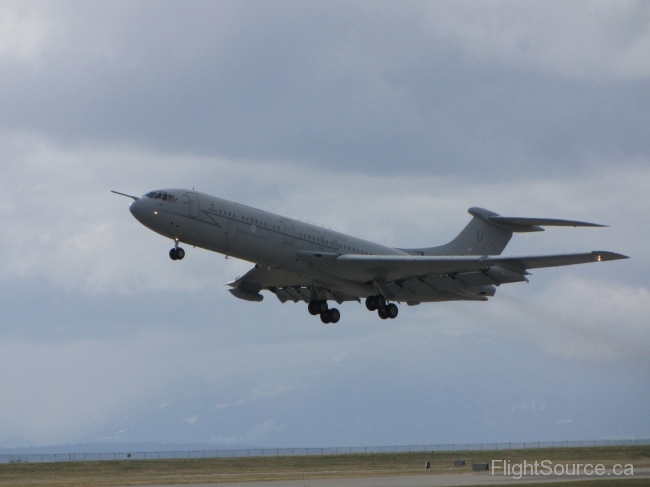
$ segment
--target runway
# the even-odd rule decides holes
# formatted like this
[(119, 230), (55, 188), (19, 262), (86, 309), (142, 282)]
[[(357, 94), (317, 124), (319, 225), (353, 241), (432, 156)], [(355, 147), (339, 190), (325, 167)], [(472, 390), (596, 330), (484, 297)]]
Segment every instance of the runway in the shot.
[[(245, 482), (221, 482), (186, 484), (176, 484), (185, 487), (275, 487), (281, 485), (285, 487), (442, 487), (495, 485), (516, 485), (536, 483), (549, 483), (584, 480), (600, 480), (620, 478), (631, 479), (650, 479), (650, 467), (649, 468), (635, 469), (634, 476), (614, 476), (610, 470), (601, 476), (580, 474), (579, 476), (557, 475), (549, 476), (526, 476), (519, 479), (499, 474), (493, 475), (488, 473), (478, 474), (433, 474), (377, 477), (340, 478), (293, 480), (276, 480)], [(143, 487), (169, 487), (170, 483), (163, 485), (149, 485)]]

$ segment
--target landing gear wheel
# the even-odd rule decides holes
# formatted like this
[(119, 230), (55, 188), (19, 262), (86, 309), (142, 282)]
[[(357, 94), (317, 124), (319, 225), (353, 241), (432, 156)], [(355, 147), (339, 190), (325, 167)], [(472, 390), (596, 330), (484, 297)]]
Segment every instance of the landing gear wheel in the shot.
[(316, 308), (320, 314), (326, 313), (328, 310), (328, 305), (326, 300), (321, 300), (316, 303), (318, 303)]
[(398, 313), (398, 308), (395, 304), (391, 303), (386, 306), (386, 313), (388, 317), (389, 318), (393, 319), (397, 317)]
[(184, 258), (185, 254), (185, 252), (183, 248), (178, 247), (177, 249), (176, 247), (176, 256), (178, 260), (182, 260)]
[(177, 254), (177, 250), (176, 248), (172, 248), (169, 253), (170, 258), (173, 260), (177, 260), (178, 258)]
[(388, 318), (386, 307), (382, 307), (377, 309), (380, 318), (384, 320)]
[(320, 316), (322, 323), (327, 324), (331, 323), (331, 320), (330, 315), (328, 311), (325, 312), (320, 314)]
[(367, 296), (365, 303), (366, 307), (369, 311), (373, 311), (377, 310), (377, 303), (376, 296), (369, 296), (368, 298)]
[(375, 297), (377, 305), (377, 309), (381, 308), (386, 306), (386, 300), (383, 296), (379, 295)]
[(334, 308), (333, 308), (328, 311), (330, 323), (337, 323), (340, 319), (340, 313), (338, 309)]
[(308, 306), (308, 310), (310, 314), (314, 316), (319, 314), (319, 311), (318, 306), (319, 302), (314, 300), (313, 300), (309, 302)]

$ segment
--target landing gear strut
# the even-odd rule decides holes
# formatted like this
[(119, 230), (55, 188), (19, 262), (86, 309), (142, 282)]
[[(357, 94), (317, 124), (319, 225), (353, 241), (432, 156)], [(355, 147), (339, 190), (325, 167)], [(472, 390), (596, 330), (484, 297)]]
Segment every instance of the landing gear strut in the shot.
[(175, 247), (170, 250), (169, 255), (172, 260), (181, 260), (185, 257), (185, 253), (184, 249), (178, 246), (180, 240), (176, 239), (175, 240)]
[(370, 296), (366, 298), (366, 306), (369, 311), (377, 311), (380, 318), (385, 319), (389, 318), (394, 319), (398, 314), (398, 307), (393, 303), (387, 303), (385, 298), (380, 295), (375, 296)]

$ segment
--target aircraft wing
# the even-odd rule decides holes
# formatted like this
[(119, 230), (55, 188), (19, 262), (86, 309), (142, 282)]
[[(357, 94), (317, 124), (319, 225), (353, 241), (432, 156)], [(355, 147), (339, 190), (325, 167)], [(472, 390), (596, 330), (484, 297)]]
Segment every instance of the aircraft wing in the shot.
[(340, 255), (333, 253), (298, 251), (297, 257), (306, 267), (300, 272), (271, 269), (258, 265), (242, 276), (227, 284), (235, 297), (251, 301), (259, 301), (263, 299), (259, 291), (266, 289), (274, 293), (280, 301), (309, 302), (314, 296), (315, 288), (326, 295), (321, 296), (338, 302), (359, 300), (359, 296), (369, 296), (368, 286), (379, 287), (384, 294), (394, 299), (415, 302), (434, 300), (486, 300), (485, 293), (493, 296), (494, 292), (484, 288), (495, 284), (525, 280), (526, 270), (532, 269), (623, 259), (629, 258), (621, 254), (605, 251), (595, 251), (587, 253), (509, 257), (493, 256), (423, 256), (401, 255)]
[(605, 251), (594, 251), (586, 253), (512, 257), (490, 256), (423, 256), (401, 255), (341, 255), (326, 253), (301, 251), (297, 253), (299, 259), (309, 267), (339, 278), (359, 282), (379, 281), (388, 282), (416, 277), (455, 274), (486, 270), (494, 266), (498, 266), (523, 272), (529, 269), (623, 259), (628, 257), (617, 253)]

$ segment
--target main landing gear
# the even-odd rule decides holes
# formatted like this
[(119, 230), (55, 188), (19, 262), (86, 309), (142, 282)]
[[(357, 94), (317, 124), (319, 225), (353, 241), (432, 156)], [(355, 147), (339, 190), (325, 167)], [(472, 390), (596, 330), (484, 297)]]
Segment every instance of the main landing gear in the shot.
[(394, 319), (398, 314), (398, 307), (393, 303), (387, 303), (385, 298), (380, 295), (375, 296), (371, 296), (367, 297), (365, 302), (366, 306), (369, 311), (377, 311), (380, 318), (385, 319), (389, 318)]
[(326, 324), (329, 323), (337, 323), (340, 319), (340, 313), (338, 309), (334, 308), (329, 309), (328, 305), (326, 300), (311, 300), (308, 305), (308, 310), (311, 315), (320, 315), (321, 321)]
[(175, 247), (170, 250), (169, 255), (172, 260), (181, 260), (185, 257), (185, 252), (183, 248), (179, 247), (178, 246), (179, 241), (175, 239)]

